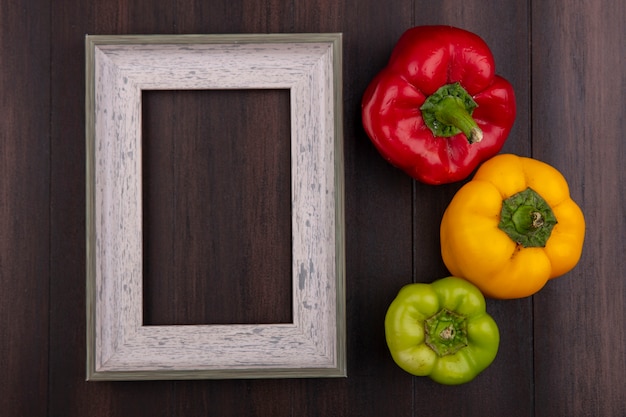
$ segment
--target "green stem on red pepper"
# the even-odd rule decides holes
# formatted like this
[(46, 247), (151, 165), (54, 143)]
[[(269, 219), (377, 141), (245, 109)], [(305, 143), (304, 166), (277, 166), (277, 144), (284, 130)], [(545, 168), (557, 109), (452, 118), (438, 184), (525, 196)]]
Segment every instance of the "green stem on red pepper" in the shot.
[(428, 97), (424, 103), (420, 108), (424, 122), (430, 129), (435, 136), (442, 137), (450, 137), (462, 132), (466, 137), (470, 144), (480, 142), (483, 136), (482, 130), (478, 126), (476, 122), (472, 117), (473, 110), (477, 107), (476, 103), (463, 87), (458, 83), (443, 85), (435, 93)]

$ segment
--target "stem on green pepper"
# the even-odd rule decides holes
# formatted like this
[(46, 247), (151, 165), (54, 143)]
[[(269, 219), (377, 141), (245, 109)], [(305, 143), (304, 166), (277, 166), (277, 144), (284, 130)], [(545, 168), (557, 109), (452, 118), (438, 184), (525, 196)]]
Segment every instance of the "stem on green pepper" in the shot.
[(557, 219), (549, 205), (539, 194), (530, 188), (525, 189), (525, 190), (515, 194), (503, 201), (500, 217), (500, 221), (498, 227), (508, 235), (516, 243), (525, 247), (544, 247), (550, 236), (553, 228), (557, 223)]
[(468, 344), (467, 335), (467, 322), (464, 316), (444, 308), (437, 313), (425, 321), (425, 344), (429, 346), (439, 357), (452, 354), (469, 345)]
[(470, 144), (480, 142), (483, 136), (483, 132), (472, 117), (472, 114), (477, 105), (473, 99), (459, 83), (445, 85), (438, 89), (435, 93), (428, 97), (420, 109), (424, 121), (436, 137), (450, 137), (462, 132), (466, 137)]

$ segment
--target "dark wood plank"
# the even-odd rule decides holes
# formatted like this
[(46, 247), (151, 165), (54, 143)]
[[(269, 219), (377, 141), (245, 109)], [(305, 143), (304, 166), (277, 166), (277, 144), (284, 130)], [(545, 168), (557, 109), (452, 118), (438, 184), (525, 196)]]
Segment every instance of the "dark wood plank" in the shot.
[(624, 22), (626, 18), (626, 4), (611, 1), (583, 2), (561, 0), (554, 2), (536, 2), (533, 6), (533, 77), (532, 82), (533, 110), (533, 155), (557, 167), (568, 179), (572, 196), (581, 206), (586, 216), (587, 234), (581, 262), (572, 272), (551, 282), (535, 299), (535, 360), (537, 416), (573, 415), (582, 416), (611, 416), (626, 415), (626, 392), (623, 381), (626, 370), (626, 287), (624, 283), (624, 236), (626, 232), (624, 186), (626, 176), (623, 164), (626, 153), (623, 137), (623, 123), (626, 118), (626, 82), (624, 76), (626, 50)]
[(47, 351), (48, 347), (49, 231), (49, 158), (50, 154), (49, 131), (50, 80), (48, 75), (49, 59), (49, 3), (44, 1), (32, 1), (27, 4), (15, 2), (2, 2), (0, 14), (0, 170), (0, 370), (0, 414), (8, 415), (41, 416), (46, 414), (48, 366)]

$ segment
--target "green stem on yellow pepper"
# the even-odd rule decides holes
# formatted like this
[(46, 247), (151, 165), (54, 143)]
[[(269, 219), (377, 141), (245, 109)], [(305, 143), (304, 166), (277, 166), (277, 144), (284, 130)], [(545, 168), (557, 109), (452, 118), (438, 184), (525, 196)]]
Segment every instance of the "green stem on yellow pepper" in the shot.
[(525, 247), (544, 247), (550, 236), (553, 228), (557, 224), (557, 220), (549, 204), (539, 194), (530, 188), (526, 188), (525, 190), (515, 194), (504, 200), (501, 211), (500, 220), (498, 227), (508, 235), (515, 242)]

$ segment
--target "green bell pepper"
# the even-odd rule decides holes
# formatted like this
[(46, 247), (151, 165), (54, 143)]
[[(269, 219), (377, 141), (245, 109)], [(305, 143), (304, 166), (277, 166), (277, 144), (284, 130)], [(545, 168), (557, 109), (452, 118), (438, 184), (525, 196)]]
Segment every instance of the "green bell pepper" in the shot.
[(428, 376), (440, 384), (453, 385), (469, 382), (492, 363), (498, 351), (500, 337), (498, 327), (493, 319), (486, 311), (485, 298), (477, 287), (465, 280), (455, 277), (448, 277), (436, 281), (431, 284), (415, 283), (404, 286), (389, 306), (385, 319), (385, 328), (386, 340), (392, 357), (398, 366), (414, 376)]

